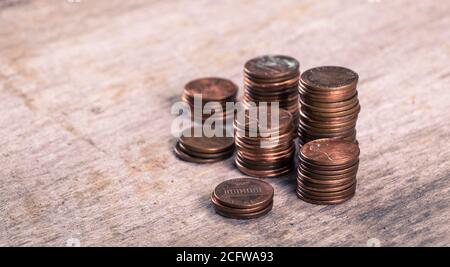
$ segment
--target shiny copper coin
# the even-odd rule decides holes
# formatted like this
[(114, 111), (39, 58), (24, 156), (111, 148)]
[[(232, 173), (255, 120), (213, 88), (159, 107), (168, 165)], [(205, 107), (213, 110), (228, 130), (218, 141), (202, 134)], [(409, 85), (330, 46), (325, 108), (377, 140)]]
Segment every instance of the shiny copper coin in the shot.
[(306, 169), (300, 166), (299, 167), (299, 171), (304, 175), (313, 179), (320, 180), (336, 180), (345, 179), (349, 177), (355, 177), (358, 170), (358, 168), (352, 168), (351, 171), (345, 173), (339, 174), (328, 174), (326, 175), (317, 173)]
[(233, 154), (229, 154), (229, 155), (217, 158), (204, 158), (194, 157), (184, 152), (178, 145), (175, 145), (174, 150), (173, 150), (176, 156), (182, 160), (189, 162), (202, 164), (205, 163), (212, 163), (220, 161), (225, 159), (232, 155)]
[(342, 191), (347, 189), (353, 186), (356, 182), (356, 180), (350, 182), (346, 184), (338, 185), (332, 185), (334, 186), (328, 185), (319, 185), (311, 183), (308, 182), (301, 179), (302, 178), (297, 178), (297, 188), (302, 188), (302, 189), (320, 193), (330, 193)]
[(343, 194), (334, 195), (324, 196), (323, 195), (321, 196), (310, 194), (309, 192), (299, 189), (296, 190), (297, 193), (302, 195), (302, 196), (311, 200), (318, 201), (333, 201), (350, 198), (353, 196), (354, 196), (356, 187), (353, 188), (347, 191)]
[(299, 172), (298, 170), (297, 177), (299, 179), (300, 179), (306, 183), (310, 183), (315, 185), (316, 186), (328, 187), (341, 186), (351, 183), (355, 180), (356, 180), (356, 174), (342, 177), (344, 178), (336, 179), (325, 179), (324, 177), (320, 178), (313, 178), (309, 176), (305, 173), (301, 171)]
[(255, 212), (249, 213), (234, 213), (224, 212), (215, 206), (215, 209), (216, 213), (220, 215), (228, 218), (237, 219), (253, 219), (261, 217), (265, 215), (271, 211), (273, 206), (273, 203), (270, 203), (267, 207), (261, 210)]
[(347, 164), (355, 161), (358, 157), (360, 152), (358, 146), (353, 143), (347, 141), (330, 139), (319, 139), (310, 142), (304, 145), (300, 151), (300, 157), (306, 161), (314, 164), (331, 166)]
[(182, 143), (178, 142), (177, 147), (179, 149), (186, 154), (193, 157), (208, 159), (223, 158), (228, 157), (232, 155), (234, 151), (234, 149), (232, 148), (226, 151), (218, 153), (201, 153), (194, 151), (188, 149), (184, 147)]
[(192, 97), (197, 94), (202, 95), (203, 99), (210, 101), (219, 100), (229, 99), (237, 94), (238, 88), (236, 84), (231, 81), (227, 79), (220, 78), (214, 77), (205, 77), (207, 78), (202, 78), (191, 81), (185, 85), (185, 94)]
[[(227, 133), (223, 130), (221, 130), (221, 137), (214, 136), (210, 137), (205, 136), (203, 129), (201, 127), (196, 129), (196, 125), (194, 127), (184, 130), (179, 140), (186, 149), (194, 151), (200, 153), (218, 153), (230, 150), (234, 145), (234, 137), (226, 137)], [(200, 137), (193, 136), (197, 133), (201, 133)]]
[(259, 179), (247, 178), (238, 178), (225, 181), (216, 186), (213, 193), (219, 203), (225, 206), (244, 209), (258, 207), (268, 205), (272, 201), (274, 193), (273, 187), (269, 184)]
[(308, 197), (305, 197), (302, 193), (297, 191), (297, 196), (302, 200), (311, 204), (322, 205), (334, 205), (341, 204), (351, 199), (354, 195), (354, 194), (343, 198), (339, 198), (330, 200), (318, 200), (312, 199)]
[(356, 104), (358, 101), (358, 94), (359, 93), (355, 92), (355, 95), (348, 99), (334, 102), (325, 102), (315, 101), (315, 100), (301, 94), (299, 97), (299, 101), (303, 104), (306, 104), (314, 107), (321, 108), (338, 108)]
[(349, 167), (337, 170), (319, 170), (316, 168), (312, 169), (304, 164), (302, 163), (298, 164), (301, 169), (307, 170), (307, 171), (316, 173), (316, 174), (328, 176), (328, 175), (332, 176), (334, 175), (338, 175), (350, 173), (358, 169), (359, 165), (359, 159), (358, 161)]
[(214, 193), (212, 193), (211, 198), (211, 200), (215, 208), (223, 212), (228, 213), (241, 213), (239, 214), (246, 213), (252, 213), (260, 211), (266, 208), (273, 203), (271, 202), (268, 204), (257, 206), (250, 208), (235, 208), (226, 206), (220, 203)]
[(341, 197), (345, 197), (351, 194), (355, 193), (357, 183), (353, 183), (353, 184), (343, 190), (331, 192), (322, 192), (313, 190), (309, 190), (303, 186), (298, 186), (297, 191), (301, 192), (307, 195), (315, 197), (334, 197), (332, 198)]
[(282, 55), (264, 55), (252, 59), (246, 62), (244, 69), (245, 73), (253, 77), (261, 79), (267, 79), (284, 77), (289, 76), (293, 74), (298, 72), (299, 66), (299, 62), (295, 59), (291, 57)]
[(292, 171), (293, 169), (293, 165), (288, 165), (288, 166), (277, 169), (271, 170), (257, 170), (248, 168), (244, 166), (237, 161), (235, 161), (236, 164), (239, 170), (243, 173), (249, 176), (256, 177), (275, 177), (283, 175), (288, 173)]
[(335, 66), (323, 66), (310, 69), (302, 73), (301, 78), (302, 82), (309, 87), (316, 88), (322, 90), (343, 90), (341, 89), (356, 87), (358, 80), (358, 74), (351, 70), (343, 67)]

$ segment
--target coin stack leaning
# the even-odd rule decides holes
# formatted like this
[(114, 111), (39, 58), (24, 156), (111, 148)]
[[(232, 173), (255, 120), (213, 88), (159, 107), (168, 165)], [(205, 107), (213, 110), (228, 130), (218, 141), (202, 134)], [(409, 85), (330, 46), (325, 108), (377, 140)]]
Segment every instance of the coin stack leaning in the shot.
[(249, 107), (253, 103), (258, 106), (260, 102), (279, 102), (279, 107), (289, 111), (293, 115), (295, 123), (299, 117), (298, 104), (298, 96), (297, 89), (300, 75), (299, 62), (294, 58), (288, 56), (278, 55), (266, 55), (254, 58), (246, 62), (244, 69), (244, 91), (243, 102), (245, 106)]
[(271, 185), (258, 179), (248, 178), (238, 178), (225, 181), (218, 185), (213, 192), (211, 198), (216, 213), (225, 217), (237, 219), (250, 219), (259, 217), (265, 215), (272, 209), (273, 203), (274, 190)]
[(356, 142), (356, 124), (360, 107), (356, 88), (358, 80), (358, 74), (351, 70), (346, 68), (334, 66), (325, 66), (310, 69), (302, 73), (299, 85), (299, 93), (300, 117), (298, 121), (298, 133), (300, 145), (319, 138), (338, 138)]
[[(235, 103), (238, 90), (238, 86), (228, 79), (213, 77), (194, 79), (185, 85), (182, 97), (182, 101), (189, 105), (191, 112), (191, 118), (196, 121), (202, 122), (214, 115), (216, 119), (221, 119), (226, 120), (231, 117), (231, 122), (234, 115), (234, 107), (229, 109), (225, 108), (227, 102)], [(204, 109), (206, 105), (209, 110)], [(202, 101), (200, 103), (200, 96)]]
[[(240, 118), (238, 114), (234, 122), (236, 154), (235, 162), (239, 170), (246, 175), (258, 177), (272, 177), (281, 175), (290, 172), (293, 168), (293, 156), (295, 152), (294, 139), (295, 135), (295, 131), (291, 113), (280, 108), (276, 113), (270, 109), (264, 112), (260, 110), (257, 117), (249, 116), (253, 113), (245, 111), (245, 119)], [(272, 120), (276, 115), (278, 119), (277, 125), (272, 125)], [(266, 126), (262, 126), (262, 121), (268, 122)]]
[[(202, 127), (194, 126), (183, 131), (179, 139), (174, 148), (174, 152), (177, 157), (185, 161), (196, 163), (211, 163), (223, 160), (233, 155), (234, 149), (234, 139), (232, 134), (227, 134), (226, 130), (221, 130), (221, 133), (210, 137), (204, 134)], [(199, 133), (199, 136), (195, 135)]]
[(339, 139), (319, 139), (309, 142), (302, 146), (299, 153), (300, 163), (297, 172), (297, 194), (299, 198), (309, 203), (325, 205), (339, 204), (348, 200), (354, 196), (356, 189), (356, 178), (359, 162), (359, 156), (360, 150), (356, 143)]

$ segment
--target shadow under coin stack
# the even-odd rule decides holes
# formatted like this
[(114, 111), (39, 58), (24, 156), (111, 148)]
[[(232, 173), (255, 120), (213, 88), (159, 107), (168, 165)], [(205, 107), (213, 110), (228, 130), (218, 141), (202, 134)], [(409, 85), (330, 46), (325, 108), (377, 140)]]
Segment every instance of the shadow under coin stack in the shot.
[[(226, 109), (226, 103), (229, 102), (235, 103), (238, 90), (238, 86), (231, 81), (226, 79), (214, 77), (207, 77), (205, 78), (195, 79), (186, 84), (184, 90), (182, 97), (182, 101), (189, 105), (191, 112), (191, 118), (196, 121), (203, 122), (210, 117), (219, 111), (224, 113), (220, 116), (224, 121), (231, 117), (230, 121), (233, 121), (234, 112), (234, 108), (229, 110)], [(200, 95), (202, 99), (201, 105), (195, 106), (196, 100)], [(212, 111), (205, 111), (206, 114), (203, 113), (206, 104)], [(210, 103), (215, 102), (217, 103)]]
[(356, 188), (356, 177), (358, 169), (360, 151), (358, 145), (353, 142), (337, 139), (330, 139), (319, 139), (309, 142), (302, 146), (299, 153), (300, 164), (297, 170), (297, 194), (299, 198), (307, 202), (315, 204), (328, 205), (338, 204), (346, 201), (354, 196)]
[(300, 73), (299, 68), (299, 62), (295, 59), (291, 57), (280, 55), (267, 55), (254, 58), (246, 62), (244, 69), (244, 90), (243, 103), (248, 108), (252, 102), (257, 105), (261, 102), (278, 102), (280, 108), (287, 110), (294, 116), (294, 123), (296, 123), (299, 115), (298, 110), (298, 94), (297, 90)]
[(299, 86), (299, 90), (300, 116), (298, 128), (299, 143), (302, 145), (312, 140), (323, 138), (338, 138), (351, 141), (356, 143), (356, 124), (360, 107), (356, 88), (358, 80), (358, 74), (351, 70), (346, 68), (333, 66), (324, 66), (310, 69), (302, 73)]
[[(238, 114), (234, 122), (236, 154), (235, 161), (239, 170), (246, 175), (258, 177), (269, 177), (278, 176), (290, 172), (293, 167), (293, 156), (295, 152), (295, 148), (293, 140), (295, 136), (295, 131), (292, 116), (288, 111), (281, 109), (277, 113), (273, 113), (270, 109), (265, 112), (260, 111), (257, 118), (248, 115), (253, 113), (245, 109), (245, 121), (244, 123)], [(278, 121), (277, 125), (271, 125), (272, 116), (278, 116)], [(261, 121), (267, 122), (267, 126), (262, 127)]]
[(237, 219), (250, 219), (259, 217), (265, 215), (272, 209), (273, 203), (274, 190), (271, 185), (259, 179), (247, 178), (237, 178), (235, 179), (227, 180), (218, 185), (213, 192), (211, 198), (213, 204), (216, 212), (222, 216)]
[[(206, 137), (201, 126), (197, 128), (194, 127), (184, 130), (174, 148), (174, 151), (177, 157), (185, 161), (196, 163), (210, 163), (223, 160), (231, 156), (234, 151), (234, 139), (231, 134), (227, 134), (231, 137), (227, 137), (225, 130), (222, 131), (221, 137), (215, 135), (211, 137)], [(194, 133), (199, 133), (201, 137), (195, 137)]]

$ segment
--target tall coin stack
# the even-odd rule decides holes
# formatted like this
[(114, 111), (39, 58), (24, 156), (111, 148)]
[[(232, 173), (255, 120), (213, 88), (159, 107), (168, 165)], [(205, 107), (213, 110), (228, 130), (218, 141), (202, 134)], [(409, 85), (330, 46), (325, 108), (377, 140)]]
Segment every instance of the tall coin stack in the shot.
[(325, 66), (310, 69), (302, 73), (299, 85), (299, 92), (300, 116), (298, 128), (299, 143), (302, 145), (312, 140), (323, 138), (338, 138), (351, 141), (356, 143), (356, 124), (360, 107), (356, 88), (358, 80), (358, 74), (351, 70), (346, 68), (334, 66)]
[[(293, 169), (293, 156), (295, 152), (295, 148), (293, 140), (295, 136), (295, 131), (291, 113), (280, 108), (276, 114), (270, 110), (264, 112), (260, 110), (257, 117), (248, 116), (250, 113), (245, 112), (245, 121), (240, 121), (240, 115), (237, 115), (234, 123), (235, 133), (236, 156), (235, 161), (239, 170), (246, 175), (260, 177), (272, 177), (287, 173)], [(272, 116), (278, 116), (278, 125), (271, 125)], [(266, 121), (268, 126), (262, 126), (260, 121)]]
[[(191, 118), (196, 121), (203, 122), (207, 119), (215, 114), (218, 110), (223, 112), (219, 118), (225, 120), (231, 117), (231, 121), (233, 120), (234, 112), (234, 108), (229, 110), (226, 109), (226, 103), (229, 102), (235, 103), (238, 90), (238, 86), (228, 79), (213, 77), (194, 79), (185, 85), (182, 97), (182, 101), (189, 105), (191, 112)], [(202, 100), (200, 105), (195, 106), (196, 101), (195, 97), (199, 99), (200, 96)], [(210, 115), (209, 111), (203, 112), (206, 105), (212, 110)]]
[(254, 58), (246, 62), (244, 69), (244, 92), (243, 101), (244, 105), (248, 107), (253, 103), (257, 105), (261, 102), (278, 102), (280, 107), (290, 112), (293, 116), (295, 123), (299, 117), (298, 108), (298, 95), (297, 90), (300, 73), (299, 68), (299, 62), (295, 59), (291, 57), (280, 55), (266, 55)]
[(297, 194), (299, 198), (307, 202), (315, 204), (327, 205), (338, 204), (348, 200), (354, 196), (356, 188), (356, 177), (358, 169), (360, 149), (356, 143), (347, 141), (340, 139), (327, 139), (318, 139), (307, 143), (301, 147), (299, 154), (300, 164), (297, 170)]

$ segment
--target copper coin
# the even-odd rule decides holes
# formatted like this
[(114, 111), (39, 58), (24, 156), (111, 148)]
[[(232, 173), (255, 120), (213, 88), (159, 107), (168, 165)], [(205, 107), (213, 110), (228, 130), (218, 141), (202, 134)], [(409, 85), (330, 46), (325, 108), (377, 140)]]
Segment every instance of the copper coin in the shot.
[(227, 157), (232, 155), (234, 151), (233, 147), (227, 151), (222, 152), (218, 153), (201, 153), (187, 149), (184, 147), (182, 143), (178, 142), (178, 149), (183, 150), (181, 151), (193, 157), (208, 159), (221, 158)]
[(274, 193), (273, 187), (269, 184), (259, 179), (247, 178), (237, 178), (224, 181), (215, 187), (214, 194), (218, 202), (225, 206), (244, 209), (263, 206), (268, 204), (272, 201)]
[(329, 194), (322, 192), (323, 193), (314, 192), (313, 190), (311, 194), (309, 190), (304, 190), (300, 187), (298, 187), (296, 191), (301, 193), (306, 197), (316, 200), (332, 200), (338, 198), (345, 198), (349, 196), (354, 194), (356, 189), (356, 184), (353, 184), (348, 188), (344, 190), (333, 192), (327, 193)]
[(235, 208), (226, 206), (220, 203), (214, 193), (212, 193), (211, 198), (211, 200), (215, 208), (218, 209), (223, 212), (228, 213), (251, 213), (259, 211), (264, 209), (272, 203), (272, 202), (267, 205), (267, 204), (261, 206), (257, 206), (250, 208)]
[(343, 186), (347, 184), (351, 183), (356, 180), (356, 173), (339, 179), (335, 179), (315, 178), (311, 177), (301, 171), (297, 171), (297, 178), (300, 179), (307, 184), (310, 184), (314, 186), (328, 188), (336, 186)]
[(354, 194), (356, 189), (356, 183), (353, 183), (352, 185), (345, 189), (339, 191), (331, 192), (321, 192), (312, 190), (308, 190), (308, 189), (302, 186), (297, 187), (297, 191), (299, 191), (307, 195), (315, 197), (334, 197), (332, 198), (341, 197), (345, 197), (351, 194)]
[(191, 81), (185, 85), (185, 94), (192, 97), (197, 94), (202, 95), (203, 99), (211, 101), (212, 100), (222, 100), (230, 98), (236, 95), (238, 91), (238, 86), (231, 81), (227, 79), (220, 78), (214, 77), (208, 77), (204, 78), (196, 79)]
[(260, 56), (247, 61), (244, 68), (244, 72), (256, 78), (263, 79), (277, 78), (284, 77), (291, 75), (298, 72), (299, 66), (299, 62), (295, 59), (291, 57), (282, 55), (263, 55), (265, 56)]
[[(201, 127), (194, 126), (194, 127), (184, 130), (179, 140), (186, 149), (194, 151), (200, 153), (218, 153), (230, 150), (234, 145), (234, 138), (224, 136), (227, 134), (224, 129), (220, 130), (223, 136), (221, 137), (214, 136), (210, 137), (206, 137)], [(201, 133), (202, 137), (194, 137), (196, 132)]]
[(355, 87), (358, 81), (358, 74), (355, 72), (347, 68), (336, 66), (323, 66), (319, 67), (313, 68), (302, 73), (301, 78), (302, 82), (308, 86), (319, 89), (328, 90), (337, 90), (351, 87)]
[(265, 177), (265, 178), (281, 176), (290, 172), (294, 169), (292, 164), (278, 169), (268, 170), (256, 170), (248, 168), (244, 166), (237, 161), (235, 161), (236, 164), (239, 170), (243, 173), (249, 176), (256, 177)]
[(175, 146), (173, 150), (175, 154), (179, 159), (189, 162), (202, 164), (205, 163), (212, 163), (220, 161), (225, 159), (232, 155), (233, 154), (230, 154), (227, 156), (216, 158), (209, 158), (211, 159), (195, 157), (189, 155), (179, 148), (178, 143)]
[(334, 139), (319, 139), (310, 142), (306, 144), (301, 148), (300, 152), (300, 156), (307, 161), (314, 164), (330, 166), (328, 165), (340, 165), (347, 164), (353, 162), (358, 158), (360, 151), (358, 146), (354, 143), (342, 140)]
[(299, 100), (306, 104), (308, 104), (315, 107), (326, 108), (334, 108), (338, 107), (347, 106), (358, 101), (358, 93), (355, 89), (354, 95), (349, 98), (350, 99), (335, 101), (337, 102), (325, 102), (317, 101), (305, 95), (301, 94), (299, 94)]
[(353, 107), (351, 107), (351, 109), (340, 111), (320, 112), (316, 110), (317, 111), (311, 111), (304, 107), (301, 107), (302, 112), (307, 115), (311, 118), (318, 118), (324, 120), (328, 118), (341, 118), (347, 116), (355, 115), (359, 113), (361, 106), (358, 104)]
[(304, 163), (300, 163), (299, 166), (302, 169), (322, 175), (331, 175), (329, 176), (336, 175), (345, 174), (353, 172), (356, 168), (357, 171), (359, 164), (359, 159), (358, 161), (349, 167), (338, 170), (325, 170), (311, 169), (311, 168), (306, 166)]
[(326, 193), (330, 193), (342, 191), (347, 189), (357, 182), (356, 181), (356, 180), (350, 182), (346, 184), (340, 185), (320, 185), (309, 183), (305, 181), (300, 178), (297, 178), (297, 188), (303, 188), (303, 189), (315, 192)]
[(356, 174), (358, 170), (358, 168), (352, 168), (351, 171), (345, 173), (339, 174), (326, 174), (328, 175), (321, 174), (308, 170), (304, 168), (300, 165), (299, 167), (299, 171), (307, 177), (309, 177), (313, 179), (322, 180), (333, 180), (347, 179), (345, 178), (356, 176)]
[(271, 211), (273, 206), (273, 203), (270, 203), (267, 207), (259, 211), (254, 212), (250, 213), (232, 213), (224, 212), (215, 206), (215, 209), (216, 213), (220, 215), (228, 218), (237, 219), (253, 219), (261, 217), (265, 215)]
[(315, 200), (308, 197), (305, 197), (302, 193), (297, 191), (297, 196), (302, 200), (311, 204), (322, 205), (334, 205), (341, 204), (351, 199), (354, 195), (354, 194), (343, 198), (339, 198), (332, 200)]

